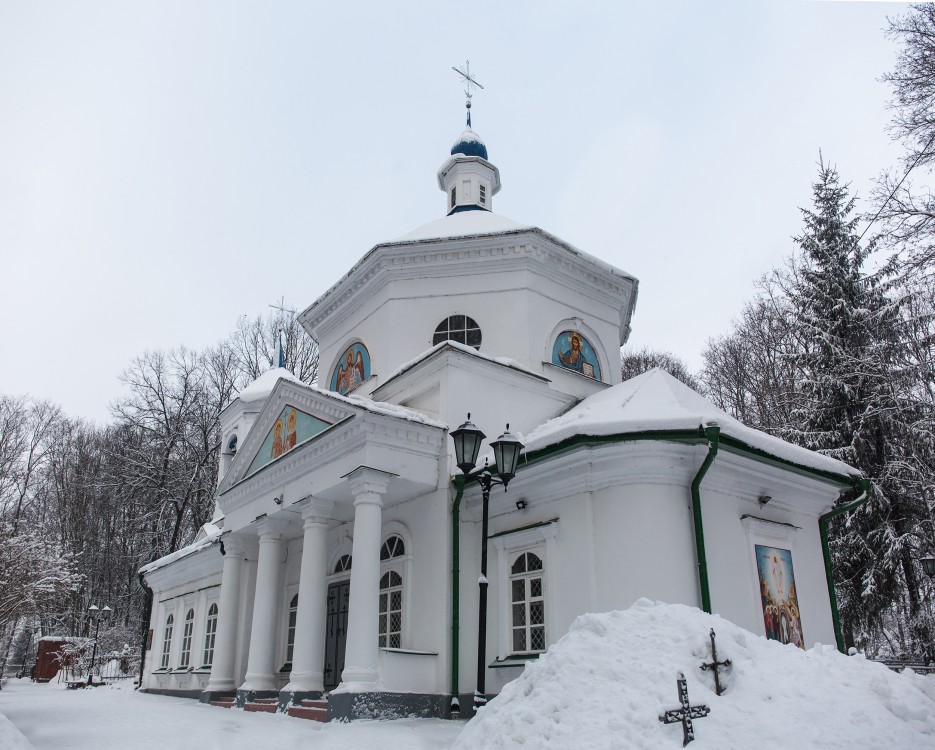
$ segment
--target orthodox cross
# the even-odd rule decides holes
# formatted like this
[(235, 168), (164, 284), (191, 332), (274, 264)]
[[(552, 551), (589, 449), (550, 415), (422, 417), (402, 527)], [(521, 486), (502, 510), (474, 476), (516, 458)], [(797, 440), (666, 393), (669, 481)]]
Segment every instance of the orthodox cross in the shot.
[(687, 682), (683, 673), (679, 672), (677, 683), (679, 697), (681, 705), (678, 709), (668, 710), (657, 718), (665, 724), (681, 722), (683, 730), (683, 748), (694, 739), (694, 733), (692, 719), (702, 718), (710, 713), (709, 707), (703, 705), (691, 706), (689, 702), (687, 691)]
[(294, 316), (296, 311), (293, 309), (285, 307), (284, 302), (284, 295), (278, 305), (267, 305), (270, 307), (279, 311), (284, 316), (286, 312)]
[(470, 74), (469, 65), (469, 61), (466, 61), (464, 71), (452, 65), (452, 70), (459, 74), (464, 80), (465, 87), (464, 92), (466, 97), (467, 121), (468, 128), (471, 128), (471, 101), (474, 86), (483, 90), (485, 88)]
[(701, 671), (705, 671), (709, 669), (713, 671), (716, 690), (716, 695), (721, 695), (724, 690), (721, 686), (719, 676), (719, 667), (729, 667), (732, 661), (728, 659), (722, 661), (718, 661), (715, 640), (715, 632), (712, 627), (710, 631), (710, 636), (713, 662), (709, 663), (705, 663), (700, 666)]

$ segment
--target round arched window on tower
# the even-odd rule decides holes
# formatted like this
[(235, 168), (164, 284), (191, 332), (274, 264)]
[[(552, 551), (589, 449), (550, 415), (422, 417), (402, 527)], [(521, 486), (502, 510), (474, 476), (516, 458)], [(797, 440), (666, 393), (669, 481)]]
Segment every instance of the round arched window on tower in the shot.
[(449, 316), (437, 326), (433, 338), (433, 346), (445, 341), (450, 340), (473, 347), (479, 350), (482, 340), (481, 330), (475, 320), (468, 316), (459, 314)]

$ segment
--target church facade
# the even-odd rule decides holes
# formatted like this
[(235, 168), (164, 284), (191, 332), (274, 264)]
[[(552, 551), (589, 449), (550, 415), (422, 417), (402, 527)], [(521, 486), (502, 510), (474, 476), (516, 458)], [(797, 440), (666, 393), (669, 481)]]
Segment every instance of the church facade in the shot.
[(826, 520), (843, 499), (859, 503), (862, 479), (848, 466), (745, 427), (661, 370), (620, 382), (620, 347), (628, 338), (637, 296), (638, 280), (538, 228), (519, 224), (492, 212), (501, 177), (480, 138), (469, 128), (459, 138), (436, 176), (445, 197), (444, 216), (395, 241), (378, 244), (298, 318), (321, 348), (318, 386), (303, 385), (285, 369), (273, 368), (241, 392), (221, 415), (222, 449), (215, 515), (193, 544), (141, 570), (154, 597), (142, 689), (209, 699), (235, 695), (239, 705), (275, 699), (282, 711), (311, 698), (326, 701), (328, 717), (445, 716), (470, 713), (478, 662), (478, 586), (483, 538), (481, 489), (456, 468), (450, 432), (467, 418), (494, 437), (508, 427), (526, 446), (508, 493), (494, 486), (489, 502), (485, 690), (491, 696), (555, 642), (581, 613), (627, 608), (641, 597), (702, 607), (791, 647), (839, 641), (830, 572), (823, 548)]

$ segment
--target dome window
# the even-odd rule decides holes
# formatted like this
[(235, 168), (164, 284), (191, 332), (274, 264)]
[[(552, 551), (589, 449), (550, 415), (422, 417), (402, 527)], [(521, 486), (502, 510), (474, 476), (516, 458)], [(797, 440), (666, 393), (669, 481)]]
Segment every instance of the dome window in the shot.
[(228, 452), (232, 455), (236, 454), (237, 449), (238, 437), (236, 433), (235, 433), (230, 436), (227, 444), (227, 448)]
[(465, 315), (451, 315), (438, 325), (433, 336), (433, 345), (449, 340), (468, 345), (479, 350), (482, 340), (481, 330), (476, 322), (471, 318)]

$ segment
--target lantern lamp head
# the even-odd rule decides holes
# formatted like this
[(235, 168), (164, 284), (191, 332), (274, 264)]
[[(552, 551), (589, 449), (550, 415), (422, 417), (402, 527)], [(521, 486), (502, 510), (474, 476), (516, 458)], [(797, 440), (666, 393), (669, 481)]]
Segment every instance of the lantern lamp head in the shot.
[(454, 442), (457, 465), (465, 475), (469, 474), (475, 467), (481, 444), (486, 435), (470, 421), (470, 413), (468, 413), (466, 421), (450, 434)]
[(499, 476), (503, 483), (505, 490), (510, 480), (515, 476), (520, 455), (524, 445), (513, 435), (509, 431), (509, 424), (506, 424), (506, 430), (490, 445), (493, 449)]

